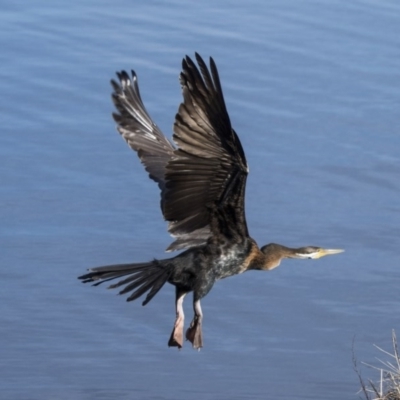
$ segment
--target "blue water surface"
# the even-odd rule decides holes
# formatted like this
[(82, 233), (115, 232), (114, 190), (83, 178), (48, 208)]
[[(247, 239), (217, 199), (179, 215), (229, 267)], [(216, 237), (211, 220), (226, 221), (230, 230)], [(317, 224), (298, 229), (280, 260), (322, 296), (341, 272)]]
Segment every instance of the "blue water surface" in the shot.
[[(3, 2), (0, 15), (1, 81), (0, 188), (0, 399), (169, 399), (356, 399), (359, 383), (352, 366), (352, 345), (359, 360), (377, 364), (374, 343), (389, 350), (391, 329), (399, 330), (400, 230), (400, 4), (395, 0), (316, 1), (274, 0), (227, 1), (104, 1), (82, 0), (78, 2), (33, 0)], [(166, 346), (175, 316), (173, 287), (165, 287), (147, 307), (128, 302), (111, 291), (82, 284), (75, 278), (91, 266), (165, 258), (164, 250), (171, 241), (159, 209), (159, 193), (134, 154), (114, 130), (109, 81), (117, 70), (134, 68), (138, 74), (142, 98), (155, 121), (169, 137), (181, 95), (178, 80), (182, 56), (196, 52), (217, 62), (232, 123), (241, 138), (250, 167), (246, 200), (248, 228), (260, 245), (273, 242), (294, 246), (313, 245), (346, 249), (345, 253), (315, 261), (287, 260), (271, 273), (252, 272), (219, 282), (203, 301), (205, 347), (198, 353), (187, 345), (179, 352)], [(192, 314), (190, 298), (185, 304), (188, 321)], [(366, 370), (365, 375), (375, 380), (377, 373)]]

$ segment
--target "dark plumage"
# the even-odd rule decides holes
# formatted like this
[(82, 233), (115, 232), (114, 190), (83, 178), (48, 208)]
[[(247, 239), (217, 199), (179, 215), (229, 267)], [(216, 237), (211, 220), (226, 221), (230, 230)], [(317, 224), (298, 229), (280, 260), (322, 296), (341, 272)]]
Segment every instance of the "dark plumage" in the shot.
[(125, 72), (118, 73), (119, 83), (111, 81), (114, 91), (112, 98), (118, 113), (113, 114), (118, 130), (132, 149), (136, 151), (149, 175), (159, 185), (161, 192), (161, 207), (165, 220), (169, 222), (168, 230), (175, 240), (167, 250), (186, 250), (173, 258), (148, 262), (91, 268), (89, 273), (79, 277), (83, 282), (95, 282), (94, 286), (116, 278), (124, 278), (109, 288), (124, 286), (120, 293), (129, 293), (128, 302), (148, 293), (142, 305), (146, 305), (167, 281), (176, 287), (176, 319), (168, 345), (182, 348), (184, 319), (182, 304), (186, 293), (193, 292), (194, 318), (186, 333), (186, 338), (192, 342), (194, 348), (201, 348), (203, 344), (201, 327), (202, 315), (200, 300), (209, 292), (216, 281), (249, 270), (269, 270), (278, 266), (283, 258), (315, 258), (343, 251), (334, 249), (328, 250), (313, 246), (294, 249), (275, 244), (266, 245), (260, 249), (248, 233), (244, 208), (245, 188), (248, 169), (246, 158), (238, 136), (233, 129), (227, 112), (217, 69), (211, 57), (209, 70), (202, 58), (196, 53), (197, 66), (188, 56), (184, 58), (180, 77), (183, 99), (175, 119), (173, 139), (177, 148), (165, 137), (149, 116), (140, 97), (136, 74), (132, 70), (132, 78)]

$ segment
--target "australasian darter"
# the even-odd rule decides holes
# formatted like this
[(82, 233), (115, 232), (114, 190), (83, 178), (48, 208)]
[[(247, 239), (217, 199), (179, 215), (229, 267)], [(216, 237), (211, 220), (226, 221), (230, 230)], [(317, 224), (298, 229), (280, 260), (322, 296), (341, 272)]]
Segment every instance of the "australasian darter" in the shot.
[(209, 70), (202, 58), (196, 53), (197, 66), (188, 56), (183, 59), (180, 81), (184, 97), (175, 118), (173, 140), (175, 145), (170, 142), (151, 119), (142, 102), (135, 72), (132, 71), (132, 78), (124, 71), (118, 73), (119, 83), (111, 81), (114, 91), (112, 95), (113, 101), (118, 112), (113, 114), (118, 130), (132, 149), (136, 151), (151, 179), (158, 183), (161, 193), (161, 209), (165, 220), (169, 222), (168, 231), (176, 239), (166, 250), (185, 250), (175, 257), (141, 263), (122, 264), (91, 268), (89, 273), (79, 277), (84, 282), (93, 282), (97, 285), (116, 278), (123, 278), (109, 288), (123, 287), (119, 294), (132, 292), (127, 300), (131, 302), (147, 292), (143, 305), (147, 304), (167, 281), (176, 287), (176, 318), (168, 345), (181, 348), (184, 340), (184, 323), (183, 300), (187, 293), (193, 292), (194, 317), (186, 333), (186, 337), (197, 350), (203, 346), (201, 325), (203, 317), (200, 302), (218, 280), (250, 270), (270, 270), (276, 268), (284, 258), (315, 259), (344, 251), (337, 249), (325, 249), (313, 246), (290, 248), (274, 243), (259, 247), (249, 235), (244, 210), (245, 188), (248, 168), (244, 152), (238, 136), (231, 126), (224, 100), (217, 68), (211, 57)]

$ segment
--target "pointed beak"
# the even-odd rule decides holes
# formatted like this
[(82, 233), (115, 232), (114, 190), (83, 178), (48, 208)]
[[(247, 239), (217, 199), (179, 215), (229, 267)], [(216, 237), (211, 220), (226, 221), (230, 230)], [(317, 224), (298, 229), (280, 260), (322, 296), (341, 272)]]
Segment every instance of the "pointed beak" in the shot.
[(310, 248), (300, 248), (298, 253), (296, 253), (291, 257), (293, 258), (308, 259), (318, 259), (325, 256), (330, 255), (336, 254), (344, 252), (344, 250), (342, 249), (332, 249), (316, 248), (315, 246), (315, 251), (313, 252), (305, 252)]
[(318, 258), (325, 256), (330, 255), (336, 254), (344, 252), (344, 250), (342, 249), (321, 249), (318, 255), (320, 256)]

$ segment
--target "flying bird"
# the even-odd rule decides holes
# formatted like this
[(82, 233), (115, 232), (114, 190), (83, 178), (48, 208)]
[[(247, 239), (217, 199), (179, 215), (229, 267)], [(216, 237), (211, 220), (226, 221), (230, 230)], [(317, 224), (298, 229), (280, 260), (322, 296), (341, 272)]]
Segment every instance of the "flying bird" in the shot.
[(161, 208), (164, 218), (168, 223), (168, 230), (175, 240), (166, 251), (184, 250), (175, 257), (147, 262), (111, 265), (89, 269), (87, 273), (79, 277), (83, 282), (92, 282), (96, 285), (118, 278), (122, 278), (108, 288), (122, 287), (120, 294), (130, 293), (127, 302), (146, 294), (143, 305), (147, 304), (167, 282), (175, 286), (176, 319), (167, 345), (182, 348), (184, 340), (184, 320), (183, 302), (186, 295), (193, 291), (194, 317), (187, 330), (185, 337), (197, 349), (203, 348), (201, 299), (208, 294), (216, 281), (251, 270), (268, 271), (278, 267), (283, 258), (315, 259), (328, 255), (340, 253), (342, 249), (328, 249), (312, 246), (292, 248), (272, 243), (261, 247), (249, 236), (244, 207), (246, 180), (249, 170), (244, 151), (238, 136), (232, 127), (225, 103), (216, 64), (211, 57), (209, 67), (196, 52), (197, 66), (188, 55), (183, 59), (180, 80), (183, 96), (174, 124), (173, 143), (167, 139), (151, 118), (142, 101), (135, 72), (131, 71), (131, 77), (124, 71), (117, 73), (119, 82), (112, 80), (113, 93), (112, 98), (117, 111), (113, 116), (119, 132), (131, 148), (136, 151), (151, 179), (157, 183), (161, 192)]

